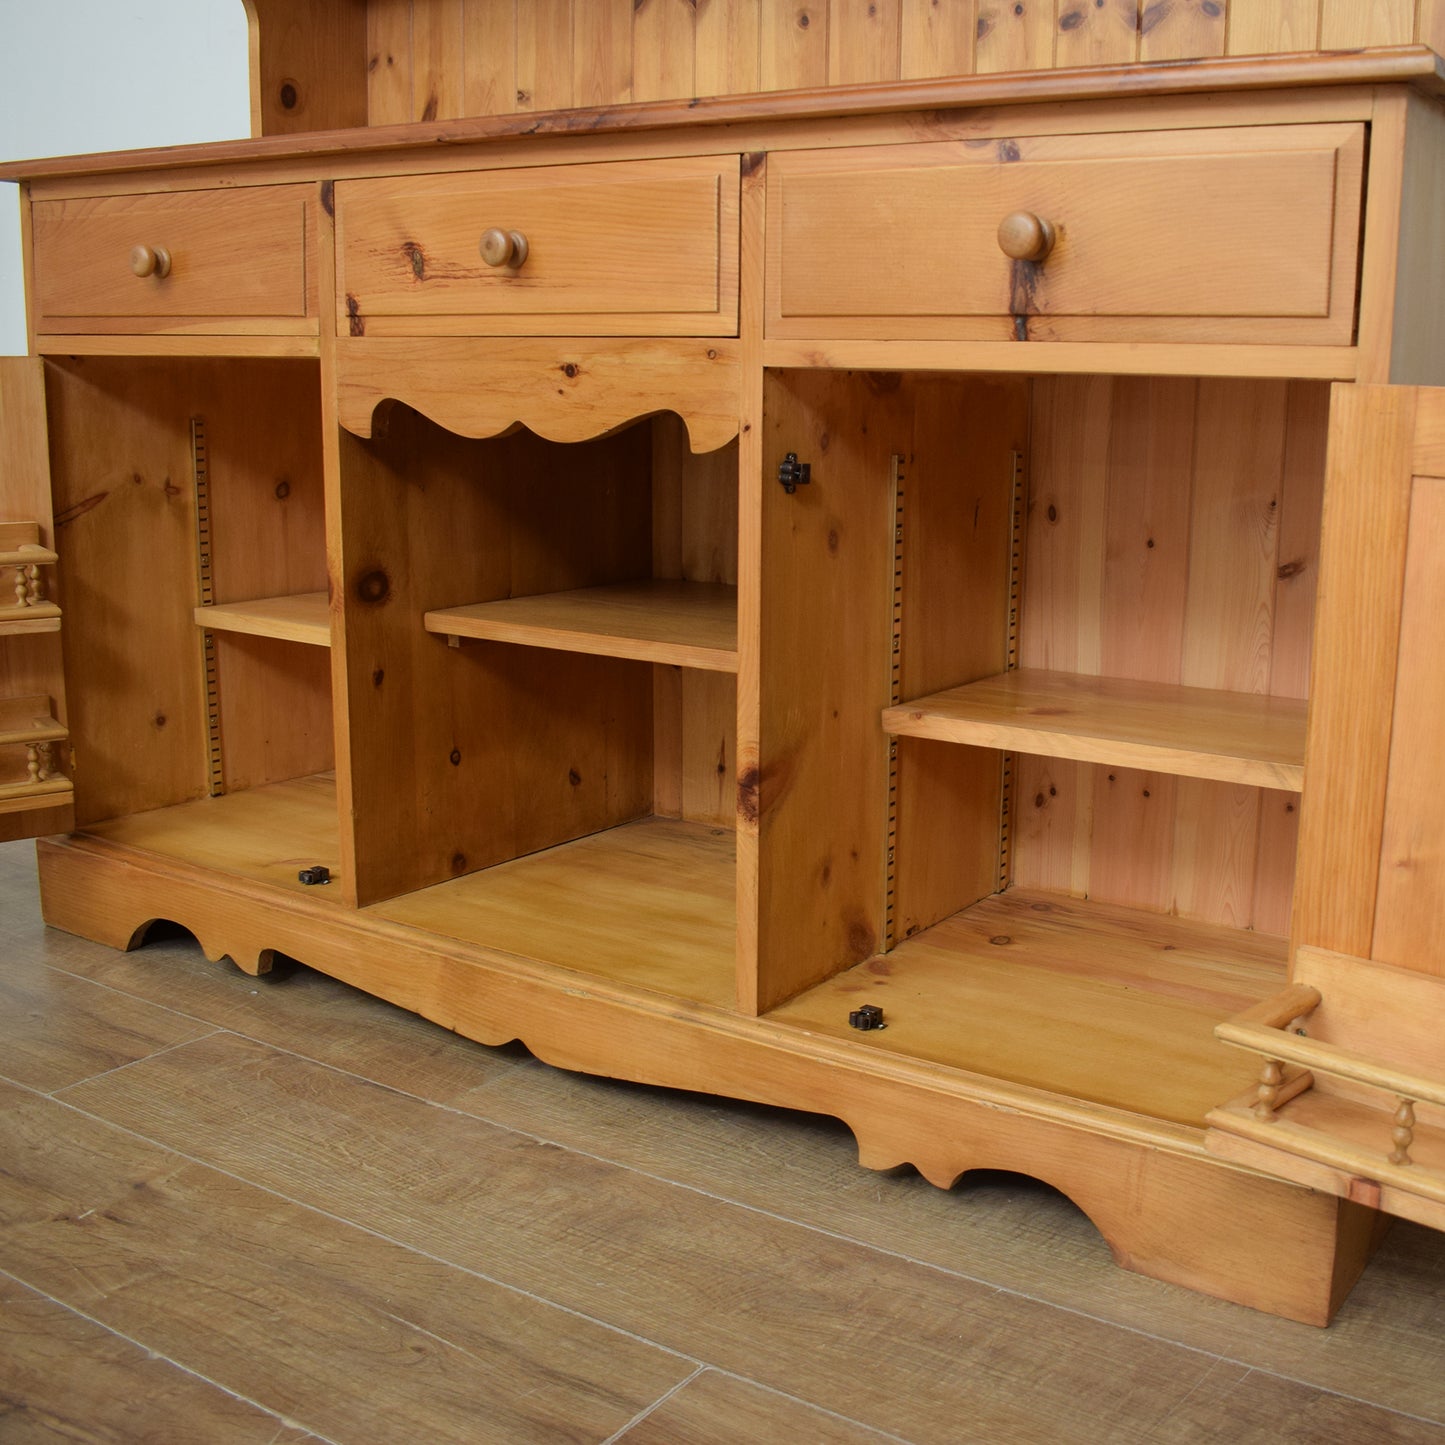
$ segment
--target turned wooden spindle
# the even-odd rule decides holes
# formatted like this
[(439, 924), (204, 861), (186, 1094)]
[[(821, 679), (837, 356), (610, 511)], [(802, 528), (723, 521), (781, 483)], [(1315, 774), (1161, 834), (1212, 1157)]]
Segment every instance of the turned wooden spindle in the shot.
[(33, 785), (38, 784), (42, 779), (38, 745), (30, 744), (27, 748), (27, 762), (28, 782)]
[(132, 249), (130, 256), (130, 266), (134, 275), (141, 278), (154, 276), (159, 279), (169, 275), (172, 265), (172, 256), (166, 247), (140, 244)]
[(38, 777), (40, 781), (48, 781), (58, 776), (58, 771), (54, 764), (53, 744), (48, 741), (42, 741), (37, 746), (39, 770)]
[(16, 565), (15, 572), (14, 592), (17, 600), (16, 605), (22, 607), (29, 606), (29, 583), (24, 566)]
[(1039, 262), (1044, 260), (1053, 248), (1056, 238), (1055, 228), (1050, 222), (1031, 212), (1019, 211), (1006, 216), (998, 227), (998, 243), (1002, 251), (1012, 259)]
[(1409, 1153), (1415, 1125), (1414, 1100), (1402, 1098), (1394, 1116), (1394, 1127), (1392, 1131), (1392, 1139), (1395, 1146), (1389, 1157), (1391, 1163), (1397, 1165), (1408, 1165), (1412, 1163)]
[(1253, 1114), (1262, 1120), (1268, 1121), (1275, 1119), (1275, 1109), (1283, 1079), (1283, 1065), (1279, 1060), (1267, 1059), (1262, 1068), (1260, 1082), (1257, 1089), (1257, 1101), (1253, 1108)]
[(520, 268), (526, 261), (529, 250), (529, 244), (524, 232), (491, 228), (482, 234), (480, 241), (480, 252), (485, 263), (493, 268), (509, 267), (513, 269)]
[(43, 585), (41, 579), (41, 573), (38, 564), (31, 564), (25, 571), (26, 593), (26, 600), (25, 605), (34, 606), (43, 600)]

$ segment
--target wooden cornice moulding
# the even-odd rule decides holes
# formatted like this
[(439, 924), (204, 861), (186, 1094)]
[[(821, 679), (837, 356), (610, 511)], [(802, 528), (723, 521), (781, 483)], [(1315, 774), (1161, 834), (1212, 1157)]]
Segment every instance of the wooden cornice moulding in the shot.
[(42, 158), (0, 164), (0, 180), (22, 180), (266, 161), (352, 156), (463, 145), (528, 136), (572, 136), (914, 111), (941, 111), (1000, 106), (1349, 85), (1408, 84), (1430, 95), (1445, 96), (1445, 64), (1428, 46), (1408, 45), (1347, 51), (1219, 58), (962, 76), (672, 100), (302, 132), (252, 139), (86, 156)]
[(738, 341), (723, 339), (420, 339), (340, 341), (337, 350), (338, 421), (346, 430), (365, 438), (384, 428), (377, 408), (399, 401), (457, 435), (478, 438), (501, 435), (520, 425), (553, 442), (577, 442), (604, 435), (650, 415), (672, 410), (685, 422), (693, 452), (711, 452), (731, 440), (739, 430), (741, 373)]

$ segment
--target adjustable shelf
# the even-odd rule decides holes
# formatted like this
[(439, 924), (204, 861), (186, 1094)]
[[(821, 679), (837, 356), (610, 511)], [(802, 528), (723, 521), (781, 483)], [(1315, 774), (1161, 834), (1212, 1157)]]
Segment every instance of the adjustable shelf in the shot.
[(1023, 668), (900, 704), (883, 711), (883, 729), (892, 734), (1292, 791), (1301, 789), (1304, 769), (1306, 702), (1298, 700)]
[(324, 591), (266, 598), (242, 602), (199, 606), (194, 609), (195, 622), (208, 630), (232, 632), (292, 641), (314, 646), (329, 647), (331, 640), (328, 597)]
[(27, 750), (28, 779), (0, 784), (0, 815), (54, 807), (67, 802), (73, 792), (71, 781), (54, 769), (51, 760), (53, 745), (68, 739), (68, 730), (52, 716), (49, 697), (39, 695), (0, 700), (0, 746), (24, 746)]
[(58, 562), (58, 554), (40, 544), (40, 529), (36, 522), (0, 524), (0, 568), (15, 568), (14, 593), (17, 601), (0, 606), (0, 636), (52, 632), (60, 629), (61, 609), (55, 604), (45, 600), (38, 568), (53, 565)]
[(458, 645), (461, 639), (480, 639), (594, 655), (627, 658), (710, 671), (737, 672), (736, 588), (725, 584), (653, 580), (508, 599), (432, 611), (424, 614), (424, 627)]

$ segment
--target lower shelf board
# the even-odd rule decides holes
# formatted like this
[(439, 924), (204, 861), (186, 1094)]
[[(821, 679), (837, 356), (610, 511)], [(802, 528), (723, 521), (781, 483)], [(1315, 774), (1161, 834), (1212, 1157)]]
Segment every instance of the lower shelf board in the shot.
[[(769, 1021), (840, 1038), (853, 1037), (875, 1048), (1182, 1125), (1200, 1128), (1209, 1109), (1247, 1087), (1255, 1075), (1254, 1062), (1215, 1040), (1211, 1031), (1221, 1018), (1270, 996), (1285, 979), (1286, 940), (1046, 894), (1012, 891), (983, 900), (896, 947), (889, 955), (864, 962), (769, 1013)], [(861, 1034), (849, 1026), (849, 1014), (866, 1003), (883, 1007), (886, 1029)]]
[(365, 912), (430, 933), (729, 1010), (735, 1003), (735, 844), (729, 830), (652, 816), (372, 906)]
[[(1279, 938), (1046, 894), (1012, 891), (982, 901), (877, 957), (822, 984), (766, 1015), (767, 1025), (827, 1037), (845, 1045), (1038, 1090), (1059, 1098), (1198, 1130), (1210, 1109), (1248, 1089), (1256, 1074), (1252, 1058), (1213, 1039), (1213, 1026), (1277, 991), (1284, 981), (1286, 944)], [(360, 916), (489, 952), (730, 1013), (735, 1001), (735, 844), (729, 830), (653, 816), (362, 909)], [(339, 904), (341, 889), (299, 885), (297, 870), (319, 862), (336, 871), (339, 852), (335, 787), (327, 774), (113, 820), (85, 831), (108, 841)], [(884, 1007), (888, 1028), (865, 1034), (849, 1027), (848, 1014), (867, 1002)]]

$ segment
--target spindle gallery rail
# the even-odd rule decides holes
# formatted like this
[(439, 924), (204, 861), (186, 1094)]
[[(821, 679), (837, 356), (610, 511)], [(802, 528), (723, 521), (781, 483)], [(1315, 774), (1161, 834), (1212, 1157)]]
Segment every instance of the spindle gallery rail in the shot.
[(26, 750), (25, 777), (17, 781), (0, 781), (0, 814), (54, 806), (71, 793), (71, 782), (59, 769), (54, 746), (67, 740), (67, 729), (52, 716), (50, 699), (43, 696), (0, 699), (0, 748), (23, 746)]
[(39, 544), (39, 527), (33, 523), (0, 524), (0, 568), (14, 568), (14, 603), (0, 606), (0, 634), (59, 630), (60, 608), (46, 599), (41, 567), (56, 565), (58, 554)]
[(1431, 1223), (1445, 1218), (1445, 1131), (1437, 1111), (1445, 1105), (1445, 1082), (1309, 1034), (1313, 1019), (1326, 1000), (1318, 988), (1295, 982), (1271, 998), (1215, 1028), (1220, 1041), (1257, 1053), (1263, 1058), (1258, 1088), (1215, 1113), (1231, 1118), (1228, 1127), (1267, 1147), (1289, 1147), (1344, 1176), (1344, 1193), (1361, 1198), (1383, 1187), (1404, 1187), (1420, 1198), (1418, 1207)]

